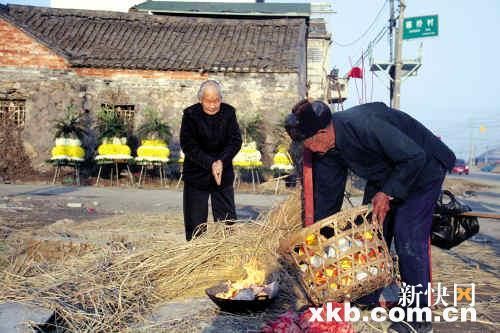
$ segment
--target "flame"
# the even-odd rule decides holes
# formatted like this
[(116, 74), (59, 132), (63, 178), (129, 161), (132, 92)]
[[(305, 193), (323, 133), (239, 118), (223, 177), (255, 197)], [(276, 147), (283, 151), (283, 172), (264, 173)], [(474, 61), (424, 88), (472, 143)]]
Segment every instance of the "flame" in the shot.
[(235, 297), (241, 289), (249, 288), (257, 286), (263, 286), (265, 281), (265, 271), (258, 269), (256, 263), (247, 263), (244, 267), (246, 273), (246, 277), (235, 282), (229, 281), (229, 289), (225, 292), (221, 292), (215, 295), (220, 298), (229, 299)]
[(243, 266), (247, 275), (245, 279), (236, 281), (232, 284), (232, 288), (238, 290), (258, 285), (263, 285), (265, 280), (265, 272), (257, 268), (256, 264), (247, 264)]

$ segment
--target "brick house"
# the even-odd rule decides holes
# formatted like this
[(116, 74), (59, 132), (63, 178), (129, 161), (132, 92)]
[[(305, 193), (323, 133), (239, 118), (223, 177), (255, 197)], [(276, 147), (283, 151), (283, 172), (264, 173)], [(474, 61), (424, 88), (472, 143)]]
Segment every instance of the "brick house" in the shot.
[(136, 12), (124, 13), (9, 5), (0, 5), (0, 117), (14, 118), (15, 125), (23, 127), (23, 138), (35, 169), (43, 169), (53, 143), (52, 121), (60, 116), (64, 109), (72, 104), (88, 113), (90, 120), (103, 104), (113, 104), (132, 125), (138, 126), (142, 119), (141, 111), (148, 107), (158, 109), (177, 134), (182, 109), (196, 101), (196, 92), (202, 80), (215, 79), (223, 84), (226, 101), (236, 107), (239, 112), (261, 112), (266, 122), (263, 129), (266, 133), (265, 152), (269, 153), (276, 147), (270, 130), (297, 101), (306, 95), (307, 66), (306, 61), (308, 17), (302, 16), (258, 18), (163, 15), (159, 16)]

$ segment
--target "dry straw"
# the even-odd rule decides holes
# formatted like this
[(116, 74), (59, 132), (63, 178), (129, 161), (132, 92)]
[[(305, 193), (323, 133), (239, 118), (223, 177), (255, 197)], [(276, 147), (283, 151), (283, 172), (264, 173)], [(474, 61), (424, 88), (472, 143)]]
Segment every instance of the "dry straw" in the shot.
[[(124, 238), (107, 236), (104, 242), (99, 242), (99, 235), (106, 235), (98, 221), (89, 224), (94, 228), (95, 234), (77, 225), (60, 228), (67, 235), (80, 238), (79, 242), (92, 241), (90, 246), (85, 247), (85, 251), (76, 251), (58, 259), (40, 257), (36, 244), (42, 244), (47, 241), (21, 243), (6, 270), (2, 273), (0, 285), (0, 301), (11, 300), (33, 302), (56, 310), (70, 331), (87, 332), (105, 332), (122, 331), (134, 324), (142, 322), (155, 305), (177, 298), (203, 295), (206, 288), (225, 280), (236, 280), (244, 277), (243, 264), (252, 261), (256, 262), (270, 274), (280, 270), (278, 247), (280, 240), (301, 227), (300, 214), (297, 196), (291, 196), (289, 200), (275, 209), (265, 218), (257, 222), (239, 223), (233, 226), (230, 232), (222, 225), (209, 225), (209, 232), (188, 243), (177, 237), (177, 241), (161, 237), (130, 241)], [(129, 228), (134, 229), (134, 235), (140, 234), (140, 221), (128, 221), (120, 228), (108, 223), (108, 227), (121, 230), (117, 234)], [(46, 232), (57, 234), (54, 227)], [(142, 234), (146, 237), (145, 229)]]
[[(301, 291), (296, 278), (281, 266), (288, 264), (280, 261), (279, 244), (295, 232), (301, 230), (301, 215), (298, 195), (294, 195), (264, 218), (256, 222), (237, 224), (230, 233), (221, 225), (209, 225), (209, 232), (190, 243), (184, 242), (183, 228), (180, 215), (161, 219), (156, 216), (143, 216), (113, 217), (103, 220), (81, 223), (63, 221), (35, 232), (17, 232), (6, 240), (12, 248), (12, 255), (6, 268), (0, 272), (0, 302), (11, 300), (31, 302), (54, 309), (63, 320), (66, 328), (72, 332), (109, 332), (126, 331), (145, 322), (155, 305), (178, 298), (204, 295), (204, 289), (224, 280), (234, 280), (243, 277), (243, 264), (252, 260), (258, 261), (268, 273), (279, 270), (282, 278), (280, 299), (284, 307), (293, 307)], [(434, 252), (434, 281), (464, 283), (478, 281), (478, 312), (487, 329), (497, 329), (498, 297), (498, 288), (493, 287), (497, 281), (498, 258), (495, 250), (486, 251), (486, 245), (480, 248), (471, 242), (462, 244), (450, 255), (445, 251), (438, 249)], [(47, 256), (47, 248), (59, 238), (72, 246), (56, 247), (57, 251)], [(486, 269), (475, 269), (469, 264), (464, 264), (463, 258), (471, 258), (472, 262), (486, 262)], [(370, 325), (359, 323), (355, 326), (357, 331), (380, 331)]]

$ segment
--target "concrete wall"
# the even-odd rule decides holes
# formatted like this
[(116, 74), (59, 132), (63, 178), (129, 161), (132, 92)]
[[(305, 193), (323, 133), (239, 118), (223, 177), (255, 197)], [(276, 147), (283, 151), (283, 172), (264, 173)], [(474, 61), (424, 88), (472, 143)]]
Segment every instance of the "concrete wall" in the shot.
[(309, 89), (308, 90), (308, 96), (311, 98), (324, 100), (326, 99), (327, 79), (326, 77), (330, 70), (329, 65), (328, 57), (330, 40), (326, 38), (309, 38), (307, 48), (308, 55), (307, 56), (307, 77)]

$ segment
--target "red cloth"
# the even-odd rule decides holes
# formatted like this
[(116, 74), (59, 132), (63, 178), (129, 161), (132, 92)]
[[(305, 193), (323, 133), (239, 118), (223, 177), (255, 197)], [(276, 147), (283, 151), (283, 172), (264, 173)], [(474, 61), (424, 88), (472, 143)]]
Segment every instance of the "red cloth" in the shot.
[[(318, 322), (320, 321), (308, 322), (312, 315), (311, 311), (307, 310), (301, 315), (301, 323), (303, 328), (304, 328), (303, 332), (306, 333), (354, 333), (354, 329), (352, 324), (348, 322), (338, 322), (334, 321), (326, 322)], [(332, 303), (333, 309), (338, 308), (342, 308), (339, 312), (339, 317), (344, 319), (343, 303)], [(324, 304), (322, 314), (325, 319), (327, 310), (326, 306)]]
[[(318, 322), (320, 321), (308, 322), (312, 315), (311, 311), (307, 310), (300, 314), (289, 311), (281, 315), (274, 321), (265, 325), (262, 330), (262, 333), (354, 333), (354, 329), (352, 324), (347, 322), (337, 322), (333, 321), (329, 322)], [(343, 304), (337, 303), (332, 303), (333, 308), (341, 307), (343, 308)], [(339, 315), (342, 319), (344, 316), (343, 309), (339, 311)], [(324, 319), (326, 315), (326, 305), (323, 308)]]
[(297, 314), (291, 311), (288, 311), (280, 316), (274, 321), (265, 325), (262, 330), (262, 333), (303, 333), (302, 328), (298, 325), (299, 318)]
[(363, 78), (363, 72), (361, 68), (359, 67), (353, 67), (348, 73), (348, 78)]
[(304, 147), (303, 154), (303, 183), (304, 205), (304, 226), (306, 227), (312, 225), (314, 222), (314, 208), (313, 185), (312, 157), (312, 152), (308, 149)]

